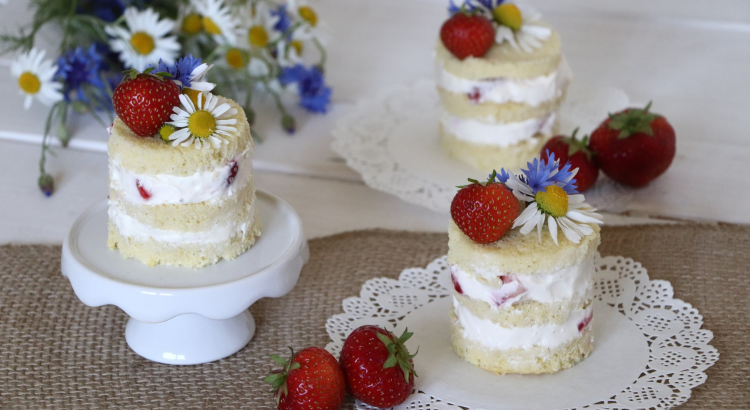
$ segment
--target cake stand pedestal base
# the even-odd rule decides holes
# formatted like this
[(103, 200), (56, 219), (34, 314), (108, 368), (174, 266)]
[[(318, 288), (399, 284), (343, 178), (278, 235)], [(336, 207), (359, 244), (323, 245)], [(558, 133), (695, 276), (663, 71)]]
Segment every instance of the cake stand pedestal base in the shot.
[(234, 260), (224, 260), (201, 269), (166, 266), (149, 267), (137, 260), (123, 258), (118, 251), (106, 247), (108, 218), (106, 201), (99, 203), (82, 214), (74, 224), (63, 244), (61, 271), (69, 279), (76, 294), (83, 303), (93, 307), (109, 304), (118, 306), (130, 316), (125, 333), (127, 343), (134, 352), (149, 360), (167, 364), (185, 365), (211, 362), (232, 355), (249, 343), (255, 332), (255, 321), (247, 309), (260, 298), (284, 296), (294, 288), (303, 265), (309, 260), (309, 251), (298, 215), (285, 201), (258, 190), (256, 203), (263, 227), (262, 234), (251, 248)]
[(126, 326), (125, 335), (129, 347), (139, 355), (150, 360), (166, 364), (187, 365), (205, 363), (221, 359), (230, 356), (243, 348), (252, 338), (255, 332), (255, 322), (249, 311), (245, 311), (240, 314), (229, 319), (219, 320), (212, 320), (196, 314), (185, 314), (161, 323), (147, 323), (130, 318)]

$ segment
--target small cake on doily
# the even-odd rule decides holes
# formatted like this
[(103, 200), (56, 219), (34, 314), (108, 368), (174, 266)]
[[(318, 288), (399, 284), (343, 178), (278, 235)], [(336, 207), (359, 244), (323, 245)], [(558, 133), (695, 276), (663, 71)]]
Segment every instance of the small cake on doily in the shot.
[(452, 202), (448, 257), (454, 289), (454, 307), (451, 313), (453, 350), (465, 360), (483, 369), (501, 374), (508, 373), (534, 374), (555, 372), (571, 367), (589, 355), (593, 347), (593, 262), (600, 240), (600, 217), (593, 208), (585, 204), (583, 195), (576, 192), (574, 174), (568, 163), (561, 167), (552, 154), (548, 161), (535, 159), (531, 167), (517, 176), (502, 170), (500, 175), (493, 174), (487, 184), (474, 182), (459, 191)]
[[(252, 155), (254, 146), (249, 125), (242, 108), (234, 102), (201, 90), (210, 89), (212, 84), (201, 81), (208, 68), (197, 59), (190, 59), (193, 68), (186, 73), (199, 73), (177, 82), (159, 75), (132, 72), (115, 90), (113, 100), (118, 117), (111, 128), (108, 146), (110, 183), (108, 247), (118, 250), (125, 257), (137, 259), (150, 266), (161, 264), (200, 268), (223, 259), (233, 259), (247, 250), (261, 233), (252, 170)], [(170, 66), (159, 69), (171, 73)]]
[(507, 169), (518, 169), (538, 153), (543, 145), (556, 131), (558, 109), (563, 100), (572, 73), (561, 55), (560, 39), (554, 28), (539, 20), (540, 14), (528, 7), (501, 0), (480, 1), (467, 0), (461, 9), (451, 7), (452, 16), (443, 26), (436, 46), (437, 84), (442, 106), (440, 122), (440, 134), (445, 151), (450, 155), (478, 169), (490, 169), (502, 163)]

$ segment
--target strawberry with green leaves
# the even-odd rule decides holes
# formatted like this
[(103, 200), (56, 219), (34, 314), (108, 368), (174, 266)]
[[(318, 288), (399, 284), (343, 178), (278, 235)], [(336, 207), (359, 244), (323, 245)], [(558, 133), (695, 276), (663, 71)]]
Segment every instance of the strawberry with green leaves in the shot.
[(366, 325), (355, 329), (347, 338), (343, 346), (340, 359), (341, 366), (345, 375), (349, 392), (360, 401), (371, 406), (382, 408), (392, 407), (402, 403), (408, 398), (414, 388), (414, 378), (417, 374), (414, 369), (413, 360), (416, 354), (410, 354), (404, 343), (413, 335), (406, 330), (398, 339), (390, 332), (378, 326)]
[(504, 184), (507, 179), (507, 175), (502, 169), (499, 177), (502, 182), (498, 182), (497, 174), (494, 170), (487, 182), (481, 183), (473, 179), (468, 179), (471, 184), (459, 187), (460, 189), (452, 201), (450, 210), (452, 219), (463, 233), (475, 242), (482, 244), (494, 242), (500, 239), (512, 226), (514, 221), (520, 213), (520, 202)]
[(291, 356), (288, 362), (275, 354), (270, 357), (281, 366), (281, 370), (276, 371), (264, 379), (264, 383), (271, 384), (276, 395), (276, 399), (279, 410), (339, 410), (343, 402), (346, 385), (344, 375), (335, 357), (325, 350), (317, 347), (309, 347), (295, 354), (290, 346)]
[(674, 158), (676, 150), (676, 139), (674, 129), (663, 116), (650, 112), (651, 102), (644, 109), (630, 108), (618, 113), (610, 115), (591, 135), (589, 147), (597, 153), (597, 162), (604, 173), (617, 182), (634, 187), (644, 186), (665, 172), (671, 164)]
[(541, 158), (548, 160), (549, 154), (554, 153), (555, 158), (559, 159), (560, 164), (559, 169), (562, 169), (569, 161), (571, 165), (571, 169), (579, 169), (575, 177), (578, 193), (586, 191), (596, 182), (599, 172), (599, 167), (594, 158), (595, 155), (588, 145), (589, 136), (584, 136), (581, 140), (575, 139), (579, 128), (576, 128), (571, 136), (558, 135), (549, 140), (541, 150)]
[(116, 87), (113, 93), (113, 106), (118, 117), (137, 135), (143, 137), (149, 137), (157, 134), (162, 126), (170, 120), (170, 116), (173, 112), (173, 108), (180, 105), (179, 97), (180, 93), (179, 87), (170, 78), (171, 74), (165, 72), (151, 73), (155, 69), (151, 67), (140, 73), (136, 69), (131, 69), (125, 72), (125, 76), (121, 83)]

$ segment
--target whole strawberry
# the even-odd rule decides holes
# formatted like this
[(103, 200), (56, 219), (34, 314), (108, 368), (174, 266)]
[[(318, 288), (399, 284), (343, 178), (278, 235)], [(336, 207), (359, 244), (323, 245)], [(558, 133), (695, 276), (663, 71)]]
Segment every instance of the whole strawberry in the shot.
[(476, 14), (468, 14), (464, 12), (458, 12), (448, 19), (442, 26), (440, 32), (440, 37), (445, 47), (456, 57), (461, 60), (469, 56), (478, 57), (484, 56), (494, 43), (495, 39), (495, 30), (491, 21), (486, 17)]
[(173, 81), (166, 79), (167, 73), (161, 73), (151, 74), (154, 68), (150, 68), (141, 73), (134, 69), (127, 71), (124, 79), (115, 89), (113, 93), (113, 106), (118, 117), (136, 134), (142, 137), (148, 137), (157, 134), (161, 126), (169, 120), (174, 106), (180, 106), (179, 98), (180, 92), (178, 87)]
[(671, 164), (675, 155), (676, 145), (675, 133), (672, 127), (663, 116), (649, 112), (651, 102), (643, 109), (631, 108), (615, 114), (611, 114), (591, 135), (589, 146), (597, 154), (596, 158), (598, 164), (604, 173), (617, 182), (634, 187), (644, 186), (665, 172)]
[(385, 408), (392, 407), (404, 402), (413, 391), (415, 373), (412, 360), (417, 354), (411, 355), (404, 344), (413, 334), (406, 331), (398, 339), (390, 332), (377, 326), (367, 325), (355, 329), (347, 338), (342, 349), (340, 360), (346, 379), (349, 393), (364, 403), (374, 407)]
[(568, 161), (571, 163), (571, 169), (579, 169), (575, 177), (578, 192), (583, 192), (587, 190), (596, 182), (599, 172), (599, 167), (594, 158), (594, 153), (588, 146), (588, 136), (584, 136), (581, 140), (576, 139), (578, 128), (576, 128), (570, 137), (559, 135), (554, 137), (547, 142), (541, 151), (541, 158), (547, 160), (550, 153), (554, 153), (555, 158), (559, 159), (560, 169), (565, 166)]
[(514, 221), (518, 217), (520, 210), (519, 202), (504, 184), (496, 182), (494, 170), (487, 183), (480, 183), (476, 180), (470, 179), (471, 184), (462, 187), (454, 197), (451, 204), (451, 217), (464, 234), (477, 243), (485, 244), (497, 241), (510, 229)]
[(282, 370), (273, 373), (264, 379), (264, 383), (271, 384), (275, 392), (278, 409), (283, 410), (306, 410), (310, 409), (323, 410), (338, 410), (343, 402), (346, 385), (344, 375), (335, 357), (325, 350), (317, 347), (309, 347), (295, 354), (293, 349), (288, 362), (275, 354), (270, 357), (282, 366)]

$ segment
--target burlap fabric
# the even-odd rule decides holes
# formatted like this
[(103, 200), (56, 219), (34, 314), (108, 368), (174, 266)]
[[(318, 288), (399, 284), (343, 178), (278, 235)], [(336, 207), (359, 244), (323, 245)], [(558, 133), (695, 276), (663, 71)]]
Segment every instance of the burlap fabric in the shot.
[[(329, 341), (324, 327), (327, 317), (340, 312), (343, 298), (357, 294), (365, 280), (375, 277), (395, 277), (405, 268), (423, 266), (446, 252), (447, 236), (443, 234), (424, 234), (375, 230), (347, 233), (310, 241), (311, 257), (293, 293), (283, 298), (258, 301), (251, 309), (258, 324), (256, 336), (244, 349), (229, 358), (205, 365), (178, 367), (149, 362), (130, 351), (124, 339), (125, 314), (114, 306), (91, 308), (80, 303), (59, 268), (60, 246), (0, 246), (0, 409), (82, 408), (91, 409), (274, 409), (271, 394), (261, 380), (273, 367), (269, 354), (286, 354), (286, 345), (299, 349), (311, 345), (324, 346)], [(707, 370), (708, 382), (693, 390), (693, 396), (684, 409), (750, 409), (750, 285), (747, 277), (750, 264), (750, 227), (684, 225), (666, 226), (604, 227), (601, 253), (629, 256), (644, 264), (651, 277), (672, 282), (676, 296), (696, 306), (705, 318), (704, 327), (714, 332), (713, 344), (722, 355), (716, 365)], [(350, 397), (345, 408), (353, 408)]]

